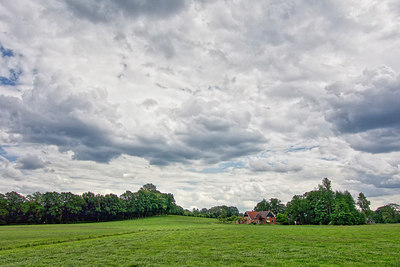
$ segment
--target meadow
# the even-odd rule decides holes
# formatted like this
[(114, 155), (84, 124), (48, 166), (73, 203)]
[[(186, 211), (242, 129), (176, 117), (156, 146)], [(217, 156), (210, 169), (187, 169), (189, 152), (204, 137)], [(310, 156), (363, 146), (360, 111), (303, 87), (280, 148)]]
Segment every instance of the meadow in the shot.
[(0, 266), (264, 266), (268, 265), (289, 266), (301, 265), (312, 266), (351, 265), (400, 266), (400, 224), (385, 224), (354, 226), (305, 226), (220, 224), (214, 219), (177, 216), (160, 216), (150, 218), (122, 221), (77, 224), (0, 226)]

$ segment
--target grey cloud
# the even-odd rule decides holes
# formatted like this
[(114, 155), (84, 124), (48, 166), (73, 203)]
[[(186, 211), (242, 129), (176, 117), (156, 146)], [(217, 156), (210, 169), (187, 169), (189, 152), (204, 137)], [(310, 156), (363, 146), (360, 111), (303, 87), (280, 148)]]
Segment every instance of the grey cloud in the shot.
[(158, 102), (156, 100), (152, 99), (146, 99), (146, 100), (142, 102), (143, 107), (144, 106), (148, 109), (150, 108), (158, 105)]
[(150, 50), (152, 50), (154, 52), (159, 51), (163, 54), (165, 58), (170, 58), (174, 56), (175, 54), (175, 49), (170, 37), (164, 35), (161, 35), (157, 36), (153, 36), (151, 39), (151, 46)]
[(262, 145), (268, 141), (259, 132), (246, 130), (234, 130), (214, 132), (194, 131), (186, 133), (183, 139), (186, 144), (191, 147), (197, 148), (199, 152), (205, 156), (209, 153), (212, 153), (212, 157), (207, 161), (211, 160), (210, 163), (214, 161), (216, 156), (217, 161), (224, 161), (233, 158), (259, 152), (263, 150)]
[(77, 17), (81, 17), (89, 20), (93, 22), (99, 22), (106, 21), (110, 19), (114, 16), (115, 11), (111, 4), (107, 1), (102, 1), (90, 0), (86, 1), (72, 0), (65, 0), (66, 4)]
[(40, 158), (36, 155), (31, 155), (29, 154), (25, 156), (18, 159), (16, 168), (17, 167), (19, 169), (29, 170), (33, 170), (43, 168), (45, 167), (45, 162)]
[(352, 181), (357, 181), (361, 184), (376, 188), (385, 188), (389, 189), (400, 188), (400, 153), (396, 152), (391, 153), (382, 154), (362, 153), (358, 153), (353, 157), (349, 158), (344, 164), (346, 170), (350, 171), (349, 175), (346, 176)]
[[(258, 129), (253, 129), (248, 126), (252, 116), (244, 110), (230, 110), (222, 103), (216, 100), (211, 101), (207, 101), (201, 98), (194, 98), (183, 105), (180, 115), (180, 119), (184, 126), (175, 132), (187, 146), (198, 150), (202, 156), (209, 154), (213, 155), (210, 159), (226, 160), (262, 151), (265, 145), (268, 141)], [(210, 160), (206, 159), (207, 163)]]
[(130, 18), (136, 18), (142, 16), (148, 16), (154, 18), (164, 18), (172, 15), (182, 10), (185, 6), (185, 1), (181, 0), (155, 0), (151, 1), (133, 0), (129, 1), (121, 0), (106, 0), (102, 1), (92, 0), (83, 1), (75, 0), (65, 0), (66, 4), (75, 15), (82, 18), (87, 19), (93, 22), (102, 22), (109, 21), (118, 17), (122, 14), (123, 15)]
[(151, 16), (161, 17), (165, 17), (173, 14), (181, 10), (185, 5), (185, 0), (155, 0), (151, 1), (135, 0), (131, 1), (121, 0), (114, 0), (113, 3), (120, 9), (132, 15), (138, 15), (143, 14)]
[[(0, 104), (7, 109), (1, 109), (1, 118), (6, 120), (9, 119), (9, 129), (14, 133), (20, 134), (22, 139), (27, 142), (58, 145), (62, 151), (75, 150), (77, 158), (90, 159), (84, 155), (98, 155), (97, 161), (109, 161), (115, 153), (104, 153), (104, 147), (110, 146), (109, 133), (106, 129), (99, 126), (94, 123), (88, 122), (63, 110), (62, 102), (59, 109), (43, 103), (35, 103), (30, 102), (30, 105), (15, 98), (0, 96)], [(69, 103), (71, 109), (80, 110), (79, 103), (74, 105), (73, 102)], [(9, 116), (4, 116), (7, 111)], [(92, 151), (97, 149), (97, 154)], [(41, 104), (45, 105), (40, 107)]]
[[(381, 174), (383, 175), (376, 174), (372, 174), (361, 171), (358, 172), (359, 176), (355, 179), (361, 181), (363, 182), (361, 183), (373, 185), (377, 188), (384, 188), (391, 189), (400, 188), (400, 173), (389, 175)], [(361, 177), (363, 178), (358, 178)]]
[(345, 137), (347, 141), (351, 144), (353, 148), (362, 151), (373, 153), (384, 153), (396, 151), (400, 151), (400, 129), (388, 128), (390, 129), (376, 129), (367, 131), (360, 133), (349, 135)]
[(275, 163), (268, 162), (268, 160), (264, 158), (254, 158), (249, 161), (249, 164), (250, 170), (257, 172), (276, 172), (280, 173), (297, 172), (302, 170), (302, 167), (296, 165), (278, 162), (273, 162)]
[(75, 81), (60, 82), (55, 82), (58, 78), (52, 77), (52, 81), (48, 82), (38, 79), (35, 83), (35, 87), (32, 91), (25, 93), (21, 99), (13, 97), (7, 97), (0, 95), (0, 122), (5, 121), (2, 124), (6, 131), (12, 134), (17, 134), (21, 137), (19, 141), (34, 143), (55, 145), (59, 147), (60, 151), (66, 151), (70, 150), (74, 151), (76, 159), (91, 159), (100, 162), (107, 162), (112, 158), (120, 154), (113, 151), (112, 144), (110, 137), (112, 130), (118, 130), (118, 124), (113, 122), (116, 118), (115, 111), (115, 107), (108, 103), (103, 92), (92, 90), (91, 92), (75, 94), (71, 92), (73, 87), (77, 86)]
[[(201, 160), (205, 162), (213, 163), (261, 151), (267, 141), (259, 131), (248, 127), (250, 115), (241, 111), (225, 111), (217, 101), (202, 101), (196, 100), (182, 106), (175, 116), (167, 119), (183, 127), (179, 129), (164, 132), (155, 126), (151, 135), (147, 134), (145, 129), (137, 129), (131, 133), (118, 123), (119, 116), (116, 112), (116, 107), (108, 102), (106, 94), (100, 90), (92, 90), (85, 93), (73, 93), (72, 87), (79, 86), (76, 81), (63, 81), (53, 82), (58, 79), (54, 77), (50, 83), (38, 80), (35, 85), (35, 89), (25, 94), (22, 98), (0, 96), (0, 120), (4, 129), (11, 134), (17, 134), (20, 138), (20, 142), (55, 145), (63, 152), (68, 151), (74, 151), (73, 159), (82, 160), (89, 160), (106, 163), (122, 154), (126, 154), (146, 158), (153, 164), (160, 165), (166, 165), (176, 162), (184, 163), (193, 160)], [(31, 169), (41, 166), (37, 159), (30, 158), (20, 162), (20, 168)], [(146, 100), (144, 104), (138, 104), (139, 108), (148, 109), (148, 105), (153, 106), (157, 103), (151, 100)]]
[(233, 124), (229, 121), (225, 120), (222, 118), (216, 117), (200, 116), (197, 121), (199, 124), (203, 126), (206, 130), (211, 131), (223, 131), (229, 129), (232, 125)]
[(332, 123), (339, 132), (345, 134), (348, 141), (353, 148), (364, 151), (375, 153), (387, 152), (400, 150), (400, 80), (399, 75), (395, 74), (392, 70), (386, 67), (371, 71), (367, 69), (359, 79), (352, 84), (339, 84), (333, 85), (327, 88), (333, 97), (328, 101), (329, 109), (325, 113), (326, 120)]

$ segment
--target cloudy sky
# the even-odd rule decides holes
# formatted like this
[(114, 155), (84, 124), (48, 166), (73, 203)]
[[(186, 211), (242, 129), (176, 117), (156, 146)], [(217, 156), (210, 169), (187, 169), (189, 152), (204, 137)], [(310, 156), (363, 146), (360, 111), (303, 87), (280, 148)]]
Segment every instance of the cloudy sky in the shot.
[(329, 1), (293, 0), (278, 1), (136, 0), (14, 0), (0, 2), (0, 192), (16, 191), (24, 194), (51, 191), (110, 193), (120, 194), (127, 190), (136, 191), (145, 183), (154, 183), (160, 191), (173, 193), (178, 204), (185, 208), (204, 207), (227, 204), (236, 206), (242, 211), (250, 209), (263, 198), (276, 197), (287, 203), (292, 196), (314, 189), (325, 176), (330, 179), (335, 190), (349, 190), (355, 197), (362, 191), (371, 200), (373, 208), (392, 202), (400, 203), (400, 2), (396, 0)]

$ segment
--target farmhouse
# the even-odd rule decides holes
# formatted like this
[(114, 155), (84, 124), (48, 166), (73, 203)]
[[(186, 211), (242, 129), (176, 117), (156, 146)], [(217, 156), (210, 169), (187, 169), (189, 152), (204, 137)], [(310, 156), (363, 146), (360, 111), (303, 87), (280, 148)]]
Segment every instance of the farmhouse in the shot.
[(276, 217), (274, 213), (270, 211), (259, 211), (261, 212), (253, 211), (246, 211), (243, 216), (241, 221), (238, 221), (239, 224), (249, 224), (253, 223), (258, 224), (272, 224), (276, 223)]

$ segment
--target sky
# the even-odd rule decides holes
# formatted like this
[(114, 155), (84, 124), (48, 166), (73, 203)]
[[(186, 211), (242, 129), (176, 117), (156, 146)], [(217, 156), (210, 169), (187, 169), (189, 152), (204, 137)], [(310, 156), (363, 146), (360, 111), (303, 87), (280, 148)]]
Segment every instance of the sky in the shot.
[(0, 2), (0, 192), (16, 191), (23, 194), (52, 191), (80, 193), (87, 192), (121, 194), (127, 190), (135, 191), (148, 182), (155, 184), (160, 191), (174, 194), (177, 204), (189, 209), (224, 205), (237, 206), (241, 211), (250, 210), (264, 198), (279, 198), (284, 204), (294, 196), (315, 189), (325, 176), (331, 180), (333, 190), (348, 190), (356, 199), (359, 192), (364, 192), (374, 208), (400, 200), (400, 2), (396, 0), (324, 1), (300, 0), (232, 1), (192, 0), (85, 0), (14, 0)]

